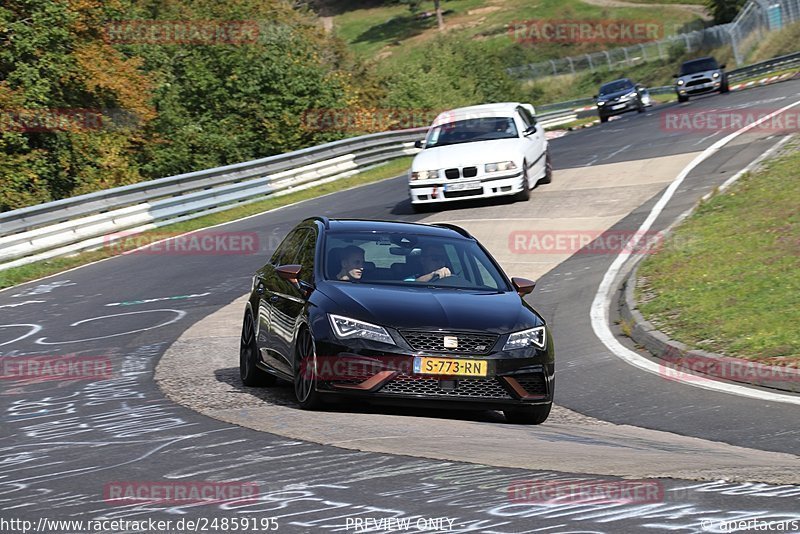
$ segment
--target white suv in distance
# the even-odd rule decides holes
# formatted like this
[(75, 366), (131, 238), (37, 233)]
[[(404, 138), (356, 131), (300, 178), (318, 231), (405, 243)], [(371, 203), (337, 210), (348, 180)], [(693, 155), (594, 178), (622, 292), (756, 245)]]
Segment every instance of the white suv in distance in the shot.
[(417, 141), (416, 146), (423, 149), (414, 159), (409, 174), (409, 184), (411, 203), (416, 212), (436, 204), (464, 199), (516, 195), (520, 200), (529, 198), (530, 191), (539, 183), (550, 183), (552, 172), (547, 141), (542, 127), (537, 124), (534, 107), (530, 104), (514, 103), (494, 103), (455, 109), (439, 114), (429, 129), (425, 141)]

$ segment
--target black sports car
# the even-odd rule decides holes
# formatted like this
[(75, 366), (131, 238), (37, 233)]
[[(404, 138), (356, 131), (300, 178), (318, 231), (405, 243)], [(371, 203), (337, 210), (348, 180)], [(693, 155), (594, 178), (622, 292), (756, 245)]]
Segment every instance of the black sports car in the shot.
[(644, 112), (646, 106), (650, 104), (650, 97), (648, 91), (642, 85), (636, 84), (627, 77), (603, 84), (600, 88), (598, 93), (595, 97), (598, 115), (601, 122), (607, 122), (611, 116), (635, 110), (640, 113)]
[(509, 422), (533, 424), (544, 423), (551, 409), (554, 390), (554, 352), (552, 338), (543, 318), (521, 298), (533, 290), (534, 282), (521, 278), (508, 279), (488, 252), (470, 234), (457, 226), (357, 220), (332, 220), (322, 217), (304, 220), (290, 232), (267, 263), (256, 272), (244, 316), (240, 352), (240, 375), (246, 386), (269, 385), (279, 378), (293, 382), (298, 403), (305, 409), (319, 408), (331, 395), (359, 396), (372, 402), (432, 403), (437, 407), (503, 410)]

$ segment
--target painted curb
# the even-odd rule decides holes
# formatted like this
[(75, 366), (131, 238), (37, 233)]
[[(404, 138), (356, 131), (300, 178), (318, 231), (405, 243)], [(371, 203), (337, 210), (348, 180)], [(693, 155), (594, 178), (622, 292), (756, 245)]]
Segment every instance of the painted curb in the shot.
[(735, 382), (785, 391), (800, 393), (800, 369), (793, 367), (778, 367), (701, 350), (691, 350), (687, 345), (671, 339), (644, 318), (638, 310), (634, 293), (637, 282), (638, 265), (625, 278), (619, 290), (619, 310), (621, 319), (631, 326), (630, 337), (654, 356), (664, 362), (664, 377), (669, 378), (671, 374), (680, 372), (697, 373), (712, 379)]

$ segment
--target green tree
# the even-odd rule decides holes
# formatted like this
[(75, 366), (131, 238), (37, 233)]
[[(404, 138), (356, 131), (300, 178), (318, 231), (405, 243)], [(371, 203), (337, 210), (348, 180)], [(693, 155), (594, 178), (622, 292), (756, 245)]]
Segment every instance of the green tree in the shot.
[[(440, 31), (444, 29), (444, 25), (443, 12), (441, 6), (441, 0), (434, 0), (434, 11), (436, 15), (438, 27)], [(401, 3), (409, 5), (409, 7), (414, 14), (421, 10), (421, 4), (424, 2), (421, 0), (400, 0)]]
[(713, 17), (713, 19), (716, 24), (724, 24), (732, 21), (744, 5), (747, 0), (706, 0), (706, 4)]

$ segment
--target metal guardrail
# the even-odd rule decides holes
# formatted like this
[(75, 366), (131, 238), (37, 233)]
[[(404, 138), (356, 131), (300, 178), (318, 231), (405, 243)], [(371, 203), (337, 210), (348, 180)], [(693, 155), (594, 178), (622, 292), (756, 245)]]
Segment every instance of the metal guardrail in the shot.
[(197, 217), (321, 183), (353, 175), (375, 165), (416, 152), (413, 144), (427, 128), (417, 128), (361, 136), (253, 161), (168, 177), (74, 197), (11, 211), (0, 214), (0, 270), (102, 246), (119, 237)]
[(729, 81), (738, 81), (752, 76), (756, 76), (790, 68), (800, 67), (800, 52), (777, 57), (757, 63), (733, 70), (728, 71), (728, 75)]
[[(252, 161), (143, 182), (6, 212), (0, 214), (0, 270), (103, 246), (113, 240), (115, 234), (129, 235), (176, 222), (187, 220), (317, 184), (353, 175), (375, 165), (418, 152), (412, 145), (428, 128), (415, 128), (360, 136)], [(537, 117), (543, 128), (575, 121), (578, 112), (592, 112), (581, 108), (591, 106), (595, 99), (584, 98), (538, 106)], [(800, 53), (793, 53), (727, 72), (732, 81), (800, 66)], [(674, 91), (674, 86), (648, 88), (651, 94), (668, 94)]]

